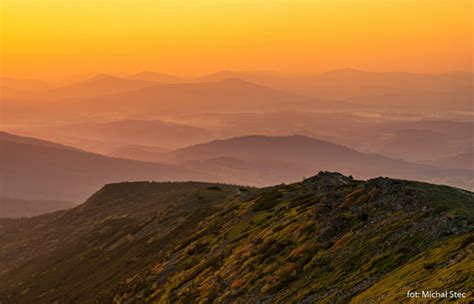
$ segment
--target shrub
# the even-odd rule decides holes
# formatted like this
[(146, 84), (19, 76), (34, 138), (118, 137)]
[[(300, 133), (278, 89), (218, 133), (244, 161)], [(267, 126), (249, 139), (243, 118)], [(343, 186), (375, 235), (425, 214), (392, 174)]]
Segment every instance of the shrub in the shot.
[(216, 186), (211, 186), (207, 187), (207, 190), (216, 191), (222, 191), (222, 189), (220, 187)]
[(273, 191), (273, 192), (266, 193), (259, 197), (252, 207), (253, 211), (257, 212), (270, 209), (280, 203), (280, 200), (283, 196), (283, 194), (277, 191)]

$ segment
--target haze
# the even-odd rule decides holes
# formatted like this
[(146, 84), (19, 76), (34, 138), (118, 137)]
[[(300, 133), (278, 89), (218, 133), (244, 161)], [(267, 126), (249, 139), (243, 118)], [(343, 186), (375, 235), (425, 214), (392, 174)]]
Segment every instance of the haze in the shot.
[(0, 154), (0, 203), (0, 216), (28, 216), (68, 207), (84, 200), (105, 184), (124, 181), (179, 181), (188, 180), (262, 186), (298, 181), (321, 170), (335, 171), (363, 179), (386, 176), (448, 185), (470, 190), (474, 189), (473, 95), (471, 1), (157, 1), (49, 1), (5, 0), (1, 7)]

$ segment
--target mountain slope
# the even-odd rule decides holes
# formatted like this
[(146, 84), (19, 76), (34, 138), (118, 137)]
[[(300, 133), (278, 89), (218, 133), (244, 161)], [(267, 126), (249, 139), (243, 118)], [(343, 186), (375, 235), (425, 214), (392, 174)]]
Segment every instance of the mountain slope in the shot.
[(128, 119), (126, 120), (117, 120), (108, 122), (94, 123), (69, 124), (56, 127), (46, 127), (29, 130), (41, 134), (65, 138), (89, 140), (118, 145), (156, 145), (166, 147), (179, 147), (202, 142), (209, 139), (209, 132), (201, 128), (158, 120), (136, 120)]
[(156, 161), (156, 153), (163, 153), (168, 151), (164, 148), (152, 146), (134, 145), (124, 145), (126, 146), (121, 146), (111, 150), (107, 154), (108, 156), (121, 158), (151, 162)]
[[(202, 113), (216, 113), (269, 112), (287, 110), (318, 111), (338, 111), (356, 108), (353, 104), (341, 101), (323, 100), (313, 97), (308, 97), (282, 91), (238, 79), (226, 79), (214, 82), (173, 83), (163, 84), (143, 80), (125, 79), (108, 76), (101, 76), (76, 84), (55, 89), (39, 96), (49, 102), (29, 102), (26, 109), (22, 102), (14, 100), (6, 100), (5, 104), (10, 116), (16, 119), (53, 119), (63, 121), (75, 121), (87, 119), (96, 121), (100, 118), (104, 120), (112, 120), (118, 117), (139, 117), (153, 120), (162, 115)], [(81, 114), (79, 118), (77, 113)]]
[[(352, 175), (358, 178), (370, 178), (378, 176), (390, 176), (401, 178), (444, 183), (463, 188), (472, 189), (474, 185), (474, 179), (473, 172), (468, 170), (453, 170), (418, 164), (390, 158), (375, 154), (362, 153), (340, 145), (304, 136), (294, 135), (290, 136), (247, 136), (213, 141), (209, 143), (196, 145), (156, 156), (158, 161), (173, 161), (178, 164), (182, 164), (194, 169), (216, 174), (220, 172), (227, 178), (226, 182), (232, 182), (261, 185), (295, 181), (316, 171), (323, 170), (336, 171)], [(241, 172), (236, 172), (239, 168)]]
[(346, 68), (313, 75), (294, 76), (276, 75), (270, 73), (250, 72), (239, 72), (225, 71), (202, 77), (205, 81), (216, 81), (230, 77), (239, 78), (259, 84), (286, 91), (313, 97), (351, 101), (355, 103), (369, 105), (384, 109), (417, 109), (431, 110), (448, 109), (469, 110), (471, 106), (471, 97), (473, 93), (473, 85), (474, 73), (467, 73), (422, 74), (403, 72), (369, 72)]
[[(137, 182), (107, 185), (91, 197), (83, 204), (73, 209), (45, 215), (26, 220), (0, 220), (0, 297), (4, 303), (21, 301), (48, 302), (56, 300), (63, 302), (88, 302), (91, 296), (111, 303), (110, 295), (122, 280), (126, 279), (129, 275), (152, 265), (157, 253), (166, 248), (176, 240), (186, 237), (195, 230), (200, 220), (214, 211), (214, 203), (234, 196), (239, 188), (232, 186), (198, 183), (162, 183)], [(15, 280), (32, 283), (28, 290), (23, 296), (13, 295), (16, 283), (10, 284)], [(98, 292), (93, 296), (89, 293), (93, 290)], [(9, 284), (3, 278), (9, 278)], [(39, 274), (42, 278), (37, 280)]]
[(368, 150), (391, 157), (395, 157), (417, 162), (426, 163), (433, 159), (443, 158), (468, 151), (473, 144), (472, 136), (474, 125), (473, 121), (463, 121), (463, 122), (444, 120), (422, 120), (418, 121), (392, 122), (374, 124), (359, 132), (365, 135), (358, 139), (362, 146)]
[[(207, 218), (200, 230), (170, 251), (165, 259), (161, 259), (148, 271), (123, 284), (120, 299), (168, 302), (194, 300), (243, 303), (269, 301), (278, 303), (295, 302), (327, 302), (346, 303), (366, 289), (401, 267), (408, 267), (427, 251), (436, 250), (432, 247), (444, 241), (457, 256), (456, 266), (445, 267), (450, 255), (445, 253), (435, 265), (428, 265), (432, 270), (410, 283), (415, 289), (423, 287), (423, 282), (444, 269), (460, 269), (458, 273), (448, 272), (444, 284), (462, 292), (469, 292), (469, 286), (473, 283), (469, 276), (469, 268), (459, 268), (473, 258), (473, 214), (474, 201), (472, 193), (446, 195), (443, 201), (428, 200), (422, 189), (428, 185), (385, 179), (377, 179), (366, 182), (356, 182), (340, 175), (323, 173), (302, 183), (268, 189), (248, 202), (232, 208), (235, 203), (230, 203), (219, 213)], [(403, 299), (406, 290), (384, 288), (377, 296)], [(458, 200), (460, 208), (454, 211), (449, 199)], [(452, 211), (463, 215), (450, 215), (446, 208)], [(397, 281), (403, 283), (404, 279), (396, 276)], [(458, 275), (465, 280), (457, 280)]]
[(52, 146), (38, 145), (33, 143), (20, 143), (7, 140), (0, 140), (0, 162), (2, 166), (0, 173), (1, 196), (7, 197), (40, 200), (82, 200), (96, 189), (107, 183), (124, 181), (145, 180), (207, 180), (209, 175), (174, 166), (127, 160), (109, 157), (77, 150), (66, 149)]
[(137, 79), (129, 79), (112, 76), (110, 75), (100, 74), (88, 79), (72, 84), (63, 86), (50, 91), (45, 95), (46, 97), (61, 98), (69, 98), (86, 97), (117, 93), (139, 89), (150, 86), (157, 85), (157, 82)]
[[(131, 119), (124, 119), (104, 122), (69, 123), (71, 122), (49, 126), (39, 126), (16, 129), (11, 132), (18, 133), (33, 137), (47, 138), (53, 141), (64, 143), (84, 150), (108, 155), (119, 148), (125, 146), (158, 146), (167, 149), (173, 149), (182, 147), (207, 141), (213, 138), (208, 130), (201, 128), (178, 123), (159, 120)], [(132, 158), (132, 159), (149, 161), (148, 159), (140, 158)], [(118, 153), (115, 157), (122, 157)]]
[[(414, 290), (426, 288), (423, 282), (434, 280), (443, 272), (443, 285), (457, 291), (469, 293), (473, 282), (468, 266), (473, 256), (474, 193), (442, 186), (382, 178), (361, 182), (335, 173), (320, 173), (316, 176), (297, 183), (260, 189), (201, 183), (127, 183), (108, 185), (95, 194), (84, 204), (74, 209), (26, 220), (0, 220), (0, 297), (4, 303), (23, 302), (67, 302), (166, 303), (208, 301), (229, 303), (266, 302), (325, 302), (346, 303), (351, 300), (362, 303), (372, 300), (394, 299), (398, 302), (405, 300), (405, 283)], [(422, 272), (410, 273), (409, 280), (401, 276), (408, 269), (416, 269)]]
[(431, 163), (440, 167), (453, 168), (467, 169), (474, 170), (474, 152), (468, 152), (464, 153), (460, 153), (458, 154), (436, 159), (432, 161), (431, 162)]
[(56, 148), (62, 149), (77, 150), (76, 148), (55, 143), (44, 140), (34, 138), (15, 135), (6, 132), (0, 131), (0, 141), (5, 141), (22, 144), (29, 144), (37, 146), (41, 146), (45, 147)]
[(84, 100), (74, 106), (88, 105), (93, 104), (103, 110), (108, 110), (112, 108), (116, 111), (128, 111), (145, 114), (157, 113), (162, 114), (181, 114), (211, 112), (220, 112), (224, 113), (254, 111), (260, 112), (287, 109), (316, 109), (320, 110), (339, 109), (352, 106), (344, 102), (323, 101), (318, 99), (301, 96), (285, 92), (238, 79), (225, 79), (215, 82), (180, 83), (155, 85), (128, 92), (106, 95)]

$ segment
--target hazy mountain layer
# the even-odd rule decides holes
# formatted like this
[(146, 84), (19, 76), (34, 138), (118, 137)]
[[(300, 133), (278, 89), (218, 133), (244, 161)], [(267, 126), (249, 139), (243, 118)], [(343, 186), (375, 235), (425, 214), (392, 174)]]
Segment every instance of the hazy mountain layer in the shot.
[(92, 123), (65, 124), (53, 126), (40, 126), (21, 129), (17, 132), (25, 133), (33, 137), (39, 137), (48, 138), (54, 141), (66, 143), (87, 150), (103, 154), (107, 154), (122, 146), (138, 145), (147, 146), (156, 146), (168, 148), (177, 148), (208, 141), (212, 138), (209, 131), (201, 128), (158, 120), (138, 120), (129, 119), (125, 120), (116, 120), (108, 122)]
[(0, 162), (2, 166), (0, 174), (1, 196), (7, 197), (40, 200), (61, 200), (74, 201), (83, 200), (96, 189), (107, 183), (124, 181), (145, 180), (208, 180), (211, 176), (175, 166), (113, 158), (92, 153), (47, 145), (31, 143), (20, 143), (7, 140), (0, 140)]
[(66, 201), (46, 201), (26, 200), (16, 199), (12, 198), (0, 197), (0, 218), (13, 218), (30, 217), (52, 212), (59, 210), (63, 210), (75, 207), (77, 203)]
[(293, 182), (320, 170), (332, 170), (352, 175), (358, 178), (370, 178), (378, 176), (388, 176), (446, 184), (466, 189), (474, 188), (473, 170), (453, 169), (417, 164), (373, 154), (362, 153), (333, 143), (302, 136), (269, 137), (265, 136), (249, 136), (216, 141), (167, 152), (151, 147), (126, 147), (115, 152), (117, 156), (128, 158), (141, 158), (154, 163), (115, 158), (87, 152), (45, 141), (3, 133), (0, 142), (0, 160), (3, 164), (1, 174), (1, 196), (33, 200), (55, 200), (76, 201), (84, 199), (87, 195), (105, 183), (125, 181), (146, 180), (200, 180), (262, 186), (286, 182)]
[(407, 111), (423, 110), (436, 113), (442, 109), (469, 111), (472, 107), (473, 82), (474, 74), (467, 72), (436, 74), (426, 74), (403, 72), (369, 72), (352, 69), (339, 69), (320, 74), (302, 76), (280, 75), (268, 73), (250, 72), (239, 72), (225, 71), (202, 77), (202, 81), (216, 81), (228, 78), (238, 78), (248, 81), (298, 94), (321, 98), (351, 101), (364, 106), (360, 109), (369, 107), (380, 110), (395, 109)]
[(415, 162), (424, 163), (434, 158), (439, 158), (467, 152), (474, 146), (473, 136), (474, 122), (469, 117), (462, 121), (448, 120), (449, 114), (445, 113), (445, 118), (434, 119), (417, 113), (407, 114), (402, 114), (398, 112), (370, 112), (358, 111), (347, 113), (329, 113), (287, 111), (283, 112), (257, 113), (207, 113), (192, 115), (182, 115), (181, 121), (188, 124), (199, 125), (213, 131), (221, 138), (228, 138), (249, 135), (283, 136), (297, 134), (320, 139), (350, 147), (357, 150)]
[(474, 186), (474, 176), (472, 170), (437, 168), (439, 167), (418, 164), (375, 154), (362, 153), (346, 147), (329, 142), (304, 136), (292, 135), (294, 136), (247, 136), (215, 141), (203, 144), (196, 145), (166, 153), (157, 153), (156, 161), (162, 162), (169, 161), (197, 170), (221, 176), (225, 182), (240, 183), (252, 185), (269, 185), (280, 182), (293, 182), (320, 170), (337, 171), (360, 178), (371, 178), (379, 176), (392, 176), (398, 178), (427, 181), (450, 185), (472, 190)]
[[(238, 79), (227, 79), (215, 82), (206, 82), (163, 84), (147, 81), (98, 76), (80, 83), (63, 87), (51, 93), (35, 96), (29, 100), (20, 100), (5, 98), (2, 102), (5, 113), (8, 113), (8, 121), (36, 121), (43, 122), (47, 119), (52, 120), (82, 122), (86, 120), (110, 119), (120, 117), (147, 117), (154, 119), (161, 115), (169, 115), (211, 112), (221, 113), (254, 111), (259, 112), (285, 110), (342, 110), (355, 108), (352, 104), (342, 101), (323, 100), (312, 97), (306, 97), (259, 85)], [(42, 96), (39, 101), (35, 99)]]

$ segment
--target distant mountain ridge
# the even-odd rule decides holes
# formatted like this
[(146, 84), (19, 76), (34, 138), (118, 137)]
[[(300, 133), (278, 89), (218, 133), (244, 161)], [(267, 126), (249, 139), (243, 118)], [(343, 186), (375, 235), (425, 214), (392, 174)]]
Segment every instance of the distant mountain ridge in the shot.
[[(83, 199), (96, 189), (104, 184), (112, 182), (142, 180), (205, 180), (214, 179), (210, 175), (175, 166), (114, 158), (88, 152), (66, 148), (52, 144), (43, 144), (42, 140), (38, 145), (34, 139), (21, 143), (8, 140), (0, 140), (0, 162), (2, 166), (0, 178), (0, 196), (16, 198), (39, 200), (58, 200), (75, 201)], [(16, 138), (13, 134), (10, 138)]]
[(0, 183), (2, 185), (1, 196), (37, 200), (81, 200), (96, 188), (106, 183), (124, 181), (149, 180), (193, 180), (216, 181), (248, 185), (265, 186), (281, 182), (292, 182), (310, 174), (316, 170), (337, 170), (361, 179), (379, 176), (391, 176), (415, 180), (430, 181), (442, 184), (449, 184), (466, 189), (472, 189), (474, 185), (472, 170), (442, 168), (417, 164), (373, 154), (362, 153), (336, 144), (303, 136), (270, 137), (266, 136), (248, 136), (210, 142), (168, 152), (137, 148), (123, 152), (122, 156), (127, 158), (144, 157), (148, 162), (109, 157), (43, 141), (2, 133), (4, 138), (0, 142), (0, 160), (3, 165)]
[(55, 148), (74, 150), (78, 150), (76, 148), (44, 140), (34, 138), (15, 135), (2, 131), (0, 131), (0, 141), (7, 141), (15, 143), (25, 144), (29, 144), (39, 146)]
[(184, 165), (197, 170), (206, 170), (215, 174), (221, 171), (221, 176), (226, 177), (226, 182), (234, 182), (247, 184), (268, 185), (279, 181), (290, 182), (301, 178), (319, 170), (337, 171), (353, 175), (358, 178), (370, 178), (378, 176), (393, 176), (399, 178), (428, 181), (439, 183), (446, 183), (463, 188), (472, 189), (474, 185), (473, 172), (469, 170), (439, 168), (432, 166), (418, 164), (374, 154), (362, 153), (346, 147), (325, 141), (299, 135), (285, 136), (261, 136), (253, 135), (213, 141), (208, 143), (191, 146), (166, 153), (158, 153), (155, 161), (168, 162)]
[(343, 100), (359, 104), (361, 108), (365, 108), (426, 110), (443, 109), (470, 110), (471, 97), (474, 92), (474, 74), (470, 72), (457, 72), (438, 74), (427, 74), (403, 72), (370, 72), (347, 68), (334, 70), (319, 74), (286, 76), (257, 72), (240, 72), (226, 71), (202, 77), (206, 81), (215, 81), (229, 77), (236, 77), (259, 84), (297, 94), (326, 99)]
[(474, 151), (469, 151), (471, 152), (466, 152), (437, 159), (432, 160), (431, 162), (435, 165), (446, 168), (454, 168), (474, 170)]
[[(144, 110), (167, 113), (233, 112), (256, 111), (261, 112), (267, 110), (300, 108), (304, 106), (314, 108), (319, 106), (323, 109), (352, 106), (348, 103), (322, 100), (297, 95), (261, 85), (237, 78), (226, 78), (217, 81), (209, 82), (192, 82), (165, 84), (160, 84), (118, 94), (103, 96), (99, 98), (105, 106), (116, 105), (119, 109), (134, 106)], [(135, 101), (132, 105), (131, 100)]]
[[(116, 120), (93, 122), (82, 122), (78, 123), (70, 122), (54, 125), (44, 125), (14, 129), (9, 131), (13, 133), (22, 134), (32, 137), (47, 138), (52, 141), (59, 142), (88, 151), (107, 155), (121, 147), (128, 146), (137, 146), (160, 147), (166, 150), (173, 149), (207, 141), (212, 139), (212, 132), (206, 129), (185, 124), (156, 119), (116, 119)], [(120, 153), (115, 156), (120, 157)]]
[(54, 89), (49, 92), (50, 95), (55, 98), (68, 98), (89, 97), (122, 92), (139, 89), (149, 86), (157, 85), (157, 82), (153, 81), (139, 80), (128, 79), (104, 74), (100, 74), (91, 78), (75, 83), (62, 86)]
[[(160, 73), (148, 72), (141, 76), (118, 77), (107, 75), (101, 75), (82, 81), (48, 89), (40, 94), (19, 94), (23, 98), (42, 101), (28, 105), (29, 112), (25, 113), (22, 103), (14, 98), (7, 98), (3, 102), (10, 119), (36, 118), (70, 120), (75, 118), (78, 111), (85, 117), (96, 117), (99, 112), (103, 119), (127, 115), (147, 116), (151, 118), (161, 115), (208, 113), (290, 111), (393, 111), (429, 113), (437, 115), (448, 110), (459, 112), (470, 111), (474, 90), (472, 73), (421, 74), (398, 72), (389, 73), (367, 72), (350, 69), (343, 69), (315, 75), (289, 75), (255, 72), (236, 72), (228, 71), (202, 77), (178, 79)], [(45, 111), (43, 101), (47, 101), (50, 111)]]
[(82, 121), (95, 119), (110, 120), (115, 117), (147, 117), (154, 120), (158, 116), (168, 115), (200, 113), (258, 112), (292, 110), (310, 110), (331, 111), (356, 108), (355, 104), (344, 101), (326, 100), (313, 97), (308, 97), (256, 84), (240, 79), (226, 79), (213, 82), (162, 83), (105, 76), (66, 86), (52, 90), (50, 94), (39, 95), (34, 97), (35, 101), (41, 96), (41, 102), (27, 102), (28, 113), (23, 103), (12, 99), (7, 100), (4, 104), (5, 110), (9, 112), (9, 119), (14, 121), (18, 119), (38, 120), (53, 119), (63, 121), (78, 121), (77, 113), (81, 113)]

